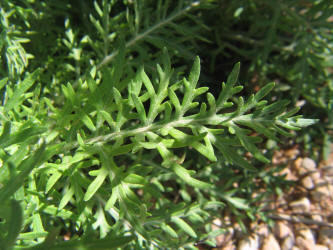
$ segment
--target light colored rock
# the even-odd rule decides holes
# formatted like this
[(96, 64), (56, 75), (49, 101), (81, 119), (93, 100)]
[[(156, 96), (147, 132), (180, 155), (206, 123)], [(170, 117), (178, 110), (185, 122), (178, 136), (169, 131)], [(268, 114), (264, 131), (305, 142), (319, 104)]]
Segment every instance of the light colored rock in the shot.
[(283, 175), (285, 175), (285, 179), (289, 181), (297, 181), (298, 178), (294, 175), (290, 169), (291, 168), (285, 168), (278, 174)]
[(300, 250), (299, 247), (295, 246), (291, 249), (294, 250)]
[(313, 179), (315, 186), (318, 187), (327, 186), (328, 184), (328, 182), (323, 178), (319, 178), (317, 179)]
[(215, 238), (216, 240), (217, 245), (221, 246), (225, 246), (231, 244), (233, 239), (233, 233), (231, 232), (226, 232), (226, 233), (219, 235)]
[(321, 176), (320, 172), (318, 171), (314, 171), (316, 172), (312, 172), (310, 175), (315, 185), (316, 185), (317, 182), (322, 179)]
[(319, 222), (323, 222), (323, 217), (321, 215), (317, 214), (313, 214), (312, 216), (311, 214), (311, 219), (312, 219)]
[(300, 212), (298, 213), (306, 212), (310, 212), (310, 207), (311, 205), (309, 199), (308, 199), (304, 197), (298, 200), (294, 201), (290, 203), (290, 206), (294, 212)]
[(283, 221), (278, 221), (276, 224), (275, 222), (274, 231), (275, 236), (279, 238), (279, 239), (283, 239), (291, 235), (292, 233), (290, 229), (287, 224)]
[(308, 239), (306, 239), (300, 236), (299, 235), (296, 239), (296, 243), (299, 248), (303, 250), (313, 250), (315, 247), (315, 243), (312, 241)]
[(298, 160), (297, 165), (295, 162), (295, 167), (297, 171), (300, 176), (307, 176), (305, 175), (311, 176), (311, 177), (313, 181), (316, 179), (320, 178), (320, 173), (316, 167), (316, 162), (309, 158), (304, 158), (302, 161)]
[(318, 244), (316, 244), (314, 250), (328, 250), (330, 249), (326, 246)]
[(314, 201), (319, 202), (324, 199), (328, 198), (332, 195), (330, 195), (330, 191), (325, 181), (321, 181), (321, 182), (316, 183), (316, 188), (311, 192), (312, 198)]
[(299, 157), (294, 161), (293, 162), (293, 168), (298, 171), (302, 164), (303, 160), (301, 157)]
[(267, 237), (269, 233), (269, 229), (267, 225), (265, 224), (263, 224), (259, 226), (256, 232), (257, 232), (258, 235), (263, 238)]
[(294, 236), (288, 236), (290, 237), (286, 237), (283, 241), (281, 245), (281, 250), (292, 250), (294, 246), (295, 242), (295, 240)]
[(322, 166), (322, 170), (323, 170), (325, 174), (323, 175), (328, 176), (333, 176), (333, 165), (328, 165), (323, 167)]
[(304, 158), (301, 164), (301, 167), (306, 170), (308, 171), (306, 172), (311, 172), (316, 170), (316, 165), (315, 161), (310, 158)]
[(263, 244), (261, 250), (281, 250), (281, 249), (278, 242), (274, 236), (273, 234), (269, 234), (267, 238), (264, 239)]
[(315, 186), (313, 181), (311, 177), (309, 176), (307, 176), (303, 178), (301, 182), (303, 187), (309, 190), (312, 190)]
[(333, 229), (322, 229), (320, 230), (319, 231), (318, 243), (324, 245), (331, 247), (330, 248), (330, 250), (333, 250)]
[(214, 230), (220, 229), (220, 227), (222, 226), (222, 222), (221, 219), (217, 218), (216, 217), (213, 221), (213, 222), (212, 226)]
[(305, 239), (315, 243), (315, 237), (311, 229), (305, 228), (304, 229), (300, 229), (298, 232), (299, 236), (303, 237)]
[(299, 149), (298, 149), (294, 147), (295, 148), (292, 148), (288, 150), (287, 149), (284, 153), (287, 158), (292, 159), (294, 160), (300, 153)]
[[(223, 245), (225, 242), (226, 235), (229, 233), (224, 233), (222, 234), (221, 234), (215, 237), (216, 243), (218, 245)], [(214, 219), (212, 225), (212, 229), (213, 231), (218, 230), (222, 227), (222, 222), (219, 218), (215, 218), (217, 219)]]
[(328, 184), (329, 184), (330, 187), (332, 187), (333, 183), (333, 176), (325, 176), (325, 175), (324, 173), (325, 179), (326, 179)]
[(253, 235), (255, 236), (248, 236), (240, 240), (238, 246), (238, 250), (258, 250), (259, 248), (259, 239), (258, 235)]
[(236, 250), (236, 246), (234, 245), (226, 245), (228, 246), (224, 246), (220, 249), (223, 250)]

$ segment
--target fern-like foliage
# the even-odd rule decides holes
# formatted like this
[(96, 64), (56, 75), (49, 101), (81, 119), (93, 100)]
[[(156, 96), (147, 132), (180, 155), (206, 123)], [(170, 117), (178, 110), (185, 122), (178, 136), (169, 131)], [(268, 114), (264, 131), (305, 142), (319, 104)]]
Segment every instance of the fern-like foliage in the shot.
[[(215, 194), (220, 192), (207, 175), (203, 178), (198, 178), (196, 172), (205, 170), (196, 168), (191, 156), (195, 150), (206, 159), (207, 164), (217, 161), (217, 151), (222, 156), (224, 161), (251, 171), (257, 171), (237, 150), (243, 147), (262, 163), (269, 163), (268, 159), (255, 144), (262, 141), (261, 136), (277, 140), (277, 133), (289, 135), (286, 129), (294, 130), (312, 124), (313, 120), (304, 119), (299, 116), (293, 116), (298, 108), (285, 113), (286, 101), (279, 101), (269, 104), (263, 98), (274, 88), (274, 83), (270, 83), (246, 100), (233, 97), (243, 89), (237, 82), (240, 64), (236, 64), (226, 83), (222, 84), (220, 95), (216, 97), (209, 93), (207, 87), (197, 87), (200, 70), (199, 57), (196, 58), (189, 76), (177, 82), (170, 82), (173, 71), (165, 50), (161, 65), (157, 65), (158, 77), (153, 80), (146, 74), (143, 68), (139, 69), (136, 76), (126, 88), (119, 86), (118, 82), (95, 79), (90, 74), (75, 92), (70, 83), (61, 87), (66, 98), (63, 107), (55, 107), (50, 100), (45, 97), (41, 100), (41, 106), (34, 109), (17, 105), (22, 102), (22, 97), (35, 98), (25, 92), (32, 86), (36, 72), (23, 81), (12, 93), (1, 109), (3, 126), (1, 138), (5, 163), (2, 171), (9, 171), (7, 175), (1, 175), (4, 183), (10, 175), (10, 164), (21, 164), (15, 167), (19, 172), (16, 179), (11, 179), (0, 191), (0, 197), (7, 201), (19, 188), (30, 195), (23, 198), (28, 208), (30, 204), (38, 204), (39, 199), (43, 199), (43, 207), (35, 207), (35, 220), (26, 225), (28, 231), (21, 234), (20, 238), (30, 237), (32, 231), (37, 239), (42, 239), (46, 234), (42, 221), (46, 214), (68, 220), (75, 214), (75, 227), (88, 231), (90, 227), (98, 229), (102, 238), (112, 234), (124, 235), (131, 234), (141, 247), (155, 246), (176, 247), (186, 245), (198, 239), (213, 237), (208, 234), (198, 236), (196, 228), (200, 223), (209, 220), (209, 212), (224, 207), (226, 201), (241, 209), (248, 209), (238, 204), (239, 200), (231, 195), (219, 196), (218, 200), (210, 199), (187, 206), (182, 203), (174, 203), (164, 198), (169, 188), (170, 183), (191, 187), (203, 194)], [(10, 124), (4, 120), (10, 120), (23, 112), (28, 119), (8, 140)], [(49, 119), (40, 120), (32, 115), (37, 108), (49, 113)], [(23, 181), (33, 171), (28, 180), (28, 187), (20, 187), (17, 181)], [(207, 102), (199, 101), (205, 92)], [(192, 148), (186, 155), (184, 149)], [(37, 141), (40, 146), (31, 145)], [(33, 153), (29, 156), (29, 146)], [(22, 141), (22, 134), (27, 139)]]
[[(73, 29), (71, 17), (66, 17), (62, 38), (47, 30), (43, 22), (52, 23), (52, 11), (62, 13), (62, 5), (44, 4), (36, 1), (33, 9), (25, 10), (18, 6), (13, 13), (25, 15), (32, 13), (25, 21), (32, 30), (42, 27), (53, 38), (51, 55), (68, 53), (68, 57), (53, 60), (46, 49), (27, 46), (42, 62), (26, 62), (29, 57), (21, 43), (20, 37), (26, 35), (17, 31), (13, 34), (9, 23), (11, 2), (6, 0), (1, 13), (3, 30), (0, 47), (4, 60), (0, 71), (8, 76), (0, 80), (0, 214), (0, 245), (5, 249), (17, 248), (32, 249), (128, 249), (167, 248), (172, 249), (193, 248), (193, 242), (202, 241), (214, 245), (213, 238), (224, 230), (211, 231), (211, 221), (227, 207), (241, 219), (243, 214), (250, 216), (261, 211), (245, 198), (244, 191), (249, 182), (242, 182), (244, 175), (248, 179), (261, 177), (259, 169), (271, 158), (261, 147), (263, 139), (279, 140), (280, 136), (294, 135), (288, 130), (297, 130), (315, 122), (297, 115), (298, 107), (287, 111), (288, 101), (281, 100), (270, 103), (263, 98), (275, 87), (271, 82), (245, 100), (241, 95), (242, 87), (238, 81), (240, 63), (235, 65), (226, 82), (217, 87), (219, 94), (214, 96), (207, 87), (199, 86), (200, 60), (196, 57), (189, 75), (183, 78), (181, 72), (185, 67), (172, 68), (165, 46), (172, 50), (171, 54), (190, 58), (196, 39), (204, 41), (197, 30), (204, 25), (197, 20), (197, 26), (190, 25), (196, 20), (190, 11), (205, 6), (199, 2), (181, 1), (175, 7), (168, 1), (149, 2), (133, 1), (124, 4), (126, 9), (113, 17), (111, 8), (120, 8), (114, 1), (101, 1), (92, 3), (96, 12), (89, 16), (95, 30), (83, 35), (82, 29)], [(62, 241), (62, 234), (72, 234), (69, 242)], [(231, 189), (232, 182), (239, 181), (240, 189)], [(146, 14), (156, 6), (155, 18)], [(89, 3), (81, 2), (82, 9), (90, 9)], [(160, 64), (154, 65), (153, 60), (161, 55)], [(38, 16), (38, 9), (43, 9), (44, 15)], [(244, 152), (249, 152), (252, 156), (245, 158)], [(39, 39), (47, 39), (40, 34), (36, 34)], [(10, 45), (16, 48), (11, 54)], [(235, 176), (235, 168), (241, 174)], [(229, 177), (226, 183), (220, 183)]]

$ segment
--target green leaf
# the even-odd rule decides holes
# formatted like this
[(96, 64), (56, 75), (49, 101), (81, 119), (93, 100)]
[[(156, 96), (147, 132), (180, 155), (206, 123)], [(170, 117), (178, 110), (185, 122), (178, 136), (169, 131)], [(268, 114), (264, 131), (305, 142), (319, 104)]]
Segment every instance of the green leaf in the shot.
[(208, 189), (212, 187), (212, 185), (205, 182), (203, 182), (193, 178), (189, 173), (189, 171), (179, 165), (180, 164), (173, 163), (171, 164), (171, 168), (175, 173), (177, 175), (186, 183), (189, 185), (202, 189)]
[(197, 89), (195, 89), (195, 96), (197, 96), (201, 95), (209, 90), (209, 88), (207, 87), (201, 87)]
[(227, 196), (229, 195), (225, 195), (223, 196), (225, 200), (226, 200), (236, 207), (236, 208), (244, 210), (249, 209), (249, 205), (248, 207), (246, 200), (242, 198)]
[(112, 190), (110, 198), (108, 200), (105, 205), (105, 209), (108, 210), (112, 208), (119, 197), (118, 186), (115, 186)]
[(263, 87), (256, 93), (254, 97), (257, 102), (267, 95), (275, 86), (275, 83), (273, 82), (267, 84)]
[[(212, 148), (209, 140), (206, 133), (195, 136), (190, 136), (184, 133), (179, 130), (173, 128), (168, 131), (168, 132), (171, 136), (177, 140), (178, 141), (174, 143), (173, 147), (180, 147), (191, 146), (204, 156), (208, 158), (208, 159), (212, 161), (217, 161), (216, 157), (214, 153), (214, 149)], [(205, 138), (206, 144), (206, 146), (199, 142), (201, 140)]]
[(138, 97), (139, 96), (137, 96), (133, 94), (131, 96), (137, 111), (140, 119), (145, 125), (147, 121), (147, 119), (146, 112), (144, 107), (142, 103)]
[(185, 221), (180, 218), (176, 217), (172, 217), (171, 220), (173, 222), (180, 228), (190, 236), (194, 238), (197, 238), (197, 234), (195, 232)]
[(209, 93), (207, 93), (207, 98), (210, 108), (210, 112), (209, 112), (211, 115), (216, 113), (216, 104), (215, 99), (213, 95)]
[(84, 146), (85, 144), (80, 134), (81, 133), (77, 133), (77, 140), (80, 146)]
[(33, 169), (38, 167), (42, 164), (44, 159), (43, 159), (45, 148), (45, 144), (43, 143), (37, 150), (34, 154), (24, 161), (18, 166), (18, 169), (21, 169), (21, 172), (15, 176), (11, 178), (7, 184), (3, 187), (0, 190), (0, 199), (3, 203), (4, 202), (10, 198), (24, 183), (25, 180), (30, 173)]
[(100, 110), (99, 112), (102, 116), (108, 123), (111, 128), (114, 128), (115, 127), (115, 123), (111, 115), (107, 112), (103, 110)]
[(4, 106), (6, 112), (7, 111), (8, 111), (15, 107), (19, 106), (23, 100), (22, 99), (22, 95), (29, 89), (30, 89), (37, 79), (39, 75), (40, 71), (40, 69), (37, 69), (32, 73), (27, 76), (20, 84), (18, 84), (14, 91), (13, 95)]
[(145, 178), (139, 175), (132, 173), (125, 177), (124, 182), (132, 184), (138, 184), (142, 185), (146, 183), (146, 182)]
[(189, 220), (194, 223), (205, 223), (203, 217), (201, 216), (197, 213), (191, 213), (188, 217)]
[(155, 90), (150, 80), (144, 71), (144, 70), (142, 67), (139, 72), (140, 72), (140, 75), (141, 79), (143, 82), (145, 86), (148, 91), (150, 97), (152, 97), (156, 95)]
[(238, 120), (237, 119), (236, 123), (251, 128), (260, 134), (262, 134), (266, 136), (268, 138), (274, 140), (279, 141), (279, 137), (278, 139), (275, 135), (275, 131), (271, 129), (266, 128), (266, 127), (259, 122), (257, 122), (253, 119), (247, 120), (240, 120), (242, 119)]
[(94, 180), (88, 187), (86, 192), (84, 196), (84, 200), (86, 201), (90, 200), (95, 193), (96, 193), (103, 183), (108, 174), (108, 172), (106, 169), (102, 168), (99, 173), (99, 174)]
[(130, 143), (132, 144), (127, 144), (125, 145), (112, 148), (111, 152), (109, 153), (113, 156), (122, 155), (127, 153), (131, 151), (135, 145), (134, 143)]
[(76, 95), (74, 90), (71, 84), (69, 83), (67, 83), (67, 87), (64, 85), (62, 85), (62, 90), (66, 98), (73, 104), (75, 103)]
[(10, 133), (10, 127), (9, 125), (5, 123), (4, 131), (3, 132), (0, 138), (0, 146), (4, 148), (11, 145), (16, 144), (21, 144), (25, 142), (26, 140), (30, 140), (34, 138), (37, 139), (42, 133), (46, 131), (46, 128), (40, 127), (30, 127), (26, 126), (26, 128), (19, 129), (16, 133), (7, 134)]
[(23, 224), (23, 212), (21, 207), (19, 203), (15, 200), (11, 200), (11, 210), (10, 217), (7, 222), (8, 229), (8, 233), (6, 238), (4, 242), (5, 242), (6, 246), (2, 246), (5, 248), (3, 249), (10, 248), (14, 245), (17, 238), (21, 230), (21, 228)]
[(54, 172), (51, 177), (47, 180), (45, 191), (47, 194), (50, 191), (57, 181), (61, 178), (62, 174), (63, 173), (58, 172)]
[(8, 145), (11, 145), (7, 143), (9, 142), (8, 141), (10, 136), (11, 127), (11, 123), (8, 121), (6, 121), (2, 126), (2, 133), (0, 137), (0, 146), (4, 148)]
[(256, 167), (255, 169), (248, 161), (244, 160), (242, 156), (238, 154), (236, 150), (232, 148), (228, 145), (224, 145), (223, 143), (219, 141), (215, 141), (214, 144), (219, 150), (227, 161), (230, 163), (232, 163), (251, 171), (256, 171)]
[(122, 98), (120, 93), (114, 86), (113, 88), (113, 95), (115, 99), (116, 103), (118, 107), (119, 109), (120, 107), (118, 106), (122, 105)]
[(8, 77), (1, 79), (0, 82), (0, 90), (7, 84), (8, 78)]
[(304, 128), (315, 124), (320, 120), (318, 119), (312, 119), (300, 118), (296, 118), (295, 126), (302, 128)]
[(33, 226), (33, 231), (37, 233), (41, 233), (45, 232), (42, 222), (40, 215), (41, 214), (34, 214), (33, 217), (33, 221), (32, 228)]
[(65, 189), (64, 195), (61, 200), (59, 204), (59, 208), (60, 210), (64, 208), (72, 198), (74, 194), (74, 190), (73, 186), (68, 187), (70, 188)]
[(300, 110), (300, 107), (294, 107), (294, 108), (284, 114), (279, 117), (280, 119), (284, 119), (290, 117), (295, 114)]
[[(260, 116), (261, 115), (264, 116), (270, 114), (274, 116), (276, 116), (284, 112), (285, 108), (288, 104), (291, 101), (285, 100), (280, 100), (282, 101), (278, 101), (264, 107), (258, 112)], [(295, 113), (299, 110), (299, 107), (296, 112)], [(294, 113), (291, 113), (291, 115), (294, 114)]]
[(232, 72), (229, 74), (228, 79), (226, 84), (224, 83), (222, 83), (222, 90), (216, 102), (216, 106), (218, 107), (217, 111), (218, 111), (223, 108), (231, 106), (232, 104), (227, 102), (227, 100), (235, 94), (239, 92), (243, 89), (243, 86), (239, 86), (233, 87), (234, 83), (235, 85), (237, 81), (240, 68), (240, 63), (237, 63), (233, 68)]
[(86, 79), (87, 79), (87, 83), (90, 91), (91, 93), (95, 92), (95, 91), (97, 87), (97, 85), (95, 81), (91, 76), (90, 73), (88, 73)]
[(196, 56), (191, 70), (190, 73), (189, 77), (190, 89), (194, 90), (196, 86), (199, 79), (200, 73), (200, 58), (197, 56)]
[(111, 237), (107, 237), (104, 239), (92, 240), (94, 239), (89, 238), (81, 240), (82, 239), (71, 240), (63, 242), (55, 242), (55, 243), (51, 245), (47, 244), (40, 244), (36, 246), (30, 247), (29, 250), (42, 250), (46, 249), (59, 250), (69, 249), (78, 250), (89, 250), (98, 249), (103, 250), (108, 249), (112, 250), (113, 249), (117, 249), (125, 247), (128, 243), (132, 241), (134, 238), (133, 236), (113, 236)]
[(81, 120), (85, 125), (86, 127), (87, 125), (87, 128), (93, 132), (97, 129), (96, 128), (90, 117), (86, 114), (85, 115), (84, 111), (81, 111), (79, 115), (79, 116)]
[[(18, 238), (21, 240), (35, 240), (39, 238), (44, 238), (48, 236), (48, 232), (29, 232), (27, 233), (21, 233)], [(29, 247), (28, 249), (30, 249)]]
[(176, 232), (173, 228), (168, 225), (164, 223), (161, 224), (161, 229), (172, 237), (174, 238), (178, 238), (178, 236)]
[(240, 70), (240, 62), (239, 62), (235, 64), (233, 68), (231, 73), (229, 75), (227, 79), (227, 85), (231, 86), (235, 84), (236, 84)]
[(241, 143), (248, 151), (252, 153), (255, 158), (265, 163), (269, 163), (270, 162), (259, 150), (255, 145), (254, 143), (253, 143), (249, 140), (247, 135), (242, 131), (245, 131), (237, 126), (233, 125), (232, 124), (232, 128), (233, 128), (238, 139), (239, 139)]
[(176, 111), (175, 116), (178, 117), (180, 113), (181, 109), (181, 106), (177, 96), (173, 90), (169, 88), (168, 90), (169, 92), (169, 96), (171, 101), (174, 106)]
[(112, 70), (111, 80), (115, 82), (113, 83), (115, 84), (108, 84), (112, 86), (109, 87), (113, 87), (113, 85), (118, 89), (121, 89), (127, 86), (121, 81), (122, 75), (123, 77), (125, 67), (123, 65), (127, 64), (126, 63), (125, 50), (125, 41), (120, 36), (119, 40), (119, 44), (118, 53), (115, 58)]

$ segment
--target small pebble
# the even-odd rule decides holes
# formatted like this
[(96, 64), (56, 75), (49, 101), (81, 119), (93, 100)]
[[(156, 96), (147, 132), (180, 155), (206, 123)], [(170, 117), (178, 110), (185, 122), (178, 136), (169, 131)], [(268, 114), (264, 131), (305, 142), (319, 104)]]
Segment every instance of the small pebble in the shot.
[(259, 225), (259, 226), (256, 232), (257, 232), (257, 234), (261, 237), (267, 237), (269, 233), (269, 229), (267, 225), (265, 224), (261, 224), (263, 225)]
[(332, 165), (328, 165), (323, 167), (322, 168), (323, 172), (324, 170), (325, 176), (333, 176), (333, 166)]
[(315, 243), (315, 237), (311, 229), (305, 228), (298, 231), (299, 236), (303, 237), (305, 239)]
[(308, 239), (306, 239), (300, 236), (299, 235), (296, 239), (296, 243), (299, 248), (303, 250), (311, 250), (315, 249), (315, 243), (312, 241)]
[(281, 221), (279, 221), (275, 224), (274, 229), (274, 233), (279, 239), (283, 239), (291, 235), (292, 233), (290, 229), (285, 222)]
[(312, 198), (314, 201), (319, 202), (323, 200), (324, 199), (331, 197), (329, 187), (328, 189), (327, 185), (325, 181), (324, 181), (316, 183), (317, 187), (311, 192)]
[(309, 200), (309, 199), (305, 198), (305, 197), (298, 200), (294, 201), (290, 203), (290, 206), (294, 212), (298, 212), (301, 213), (305, 212), (309, 213), (310, 212), (310, 208), (311, 204)]
[(302, 186), (309, 190), (311, 190), (315, 187), (312, 179), (310, 176), (307, 176), (303, 178), (301, 182), (302, 182)]
[(281, 246), (281, 250), (289, 250), (293, 249), (294, 243), (295, 245), (295, 240), (294, 236), (288, 236), (288, 237), (284, 239)]
[(236, 246), (234, 245), (229, 245), (222, 247), (221, 250), (236, 250)]
[(316, 169), (316, 163), (313, 159), (309, 158), (304, 158), (301, 164), (301, 167), (308, 171), (308, 172), (315, 171)]
[(330, 249), (326, 246), (318, 244), (317, 245), (316, 243), (315, 248), (314, 250), (328, 250)]
[(263, 245), (261, 249), (262, 250), (281, 250), (281, 249), (278, 242), (274, 236), (273, 234), (269, 234), (267, 238), (266, 237), (263, 243)]
[(318, 214), (313, 214), (315, 215), (311, 215), (311, 218), (316, 221), (321, 222), (323, 222), (323, 217), (322, 216)]
[(248, 236), (240, 240), (238, 246), (238, 250), (258, 250), (259, 248), (259, 239), (258, 235), (253, 235), (255, 236)]

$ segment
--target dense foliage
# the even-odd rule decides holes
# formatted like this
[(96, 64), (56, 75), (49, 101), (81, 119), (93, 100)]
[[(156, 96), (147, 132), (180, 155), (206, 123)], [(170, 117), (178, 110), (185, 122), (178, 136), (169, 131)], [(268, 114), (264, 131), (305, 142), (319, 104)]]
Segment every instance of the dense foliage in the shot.
[[(333, 87), (331, 78), (332, 23), (329, 19), (333, 6), (326, 1), (188, 1), (73, 1), (5, 0), (1, 2), (0, 71), (0, 246), (4, 249), (99, 249), (194, 248), (196, 241), (215, 246), (214, 239), (223, 229), (211, 231), (212, 221), (226, 211), (233, 214), (245, 232), (247, 220), (267, 219), (261, 200), (274, 192), (279, 192), (287, 182), (273, 173), (279, 169), (268, 168), (273, 150), (286, 143), (285, 138), (294, 136), (301, 127), (316, 128), (303, 130), (302, 141), (306, 148), (318, 148), (318, 153), (331, 139)], [(313, 109), (320, 110), (318, 118), (324, 122), (308, 127), (316, 122), (296, 114), (301, 100), (305, 100), (304, 115), (312, 119)], [(319, 133), (324, 135), (324, 141), (308, 142)]]

